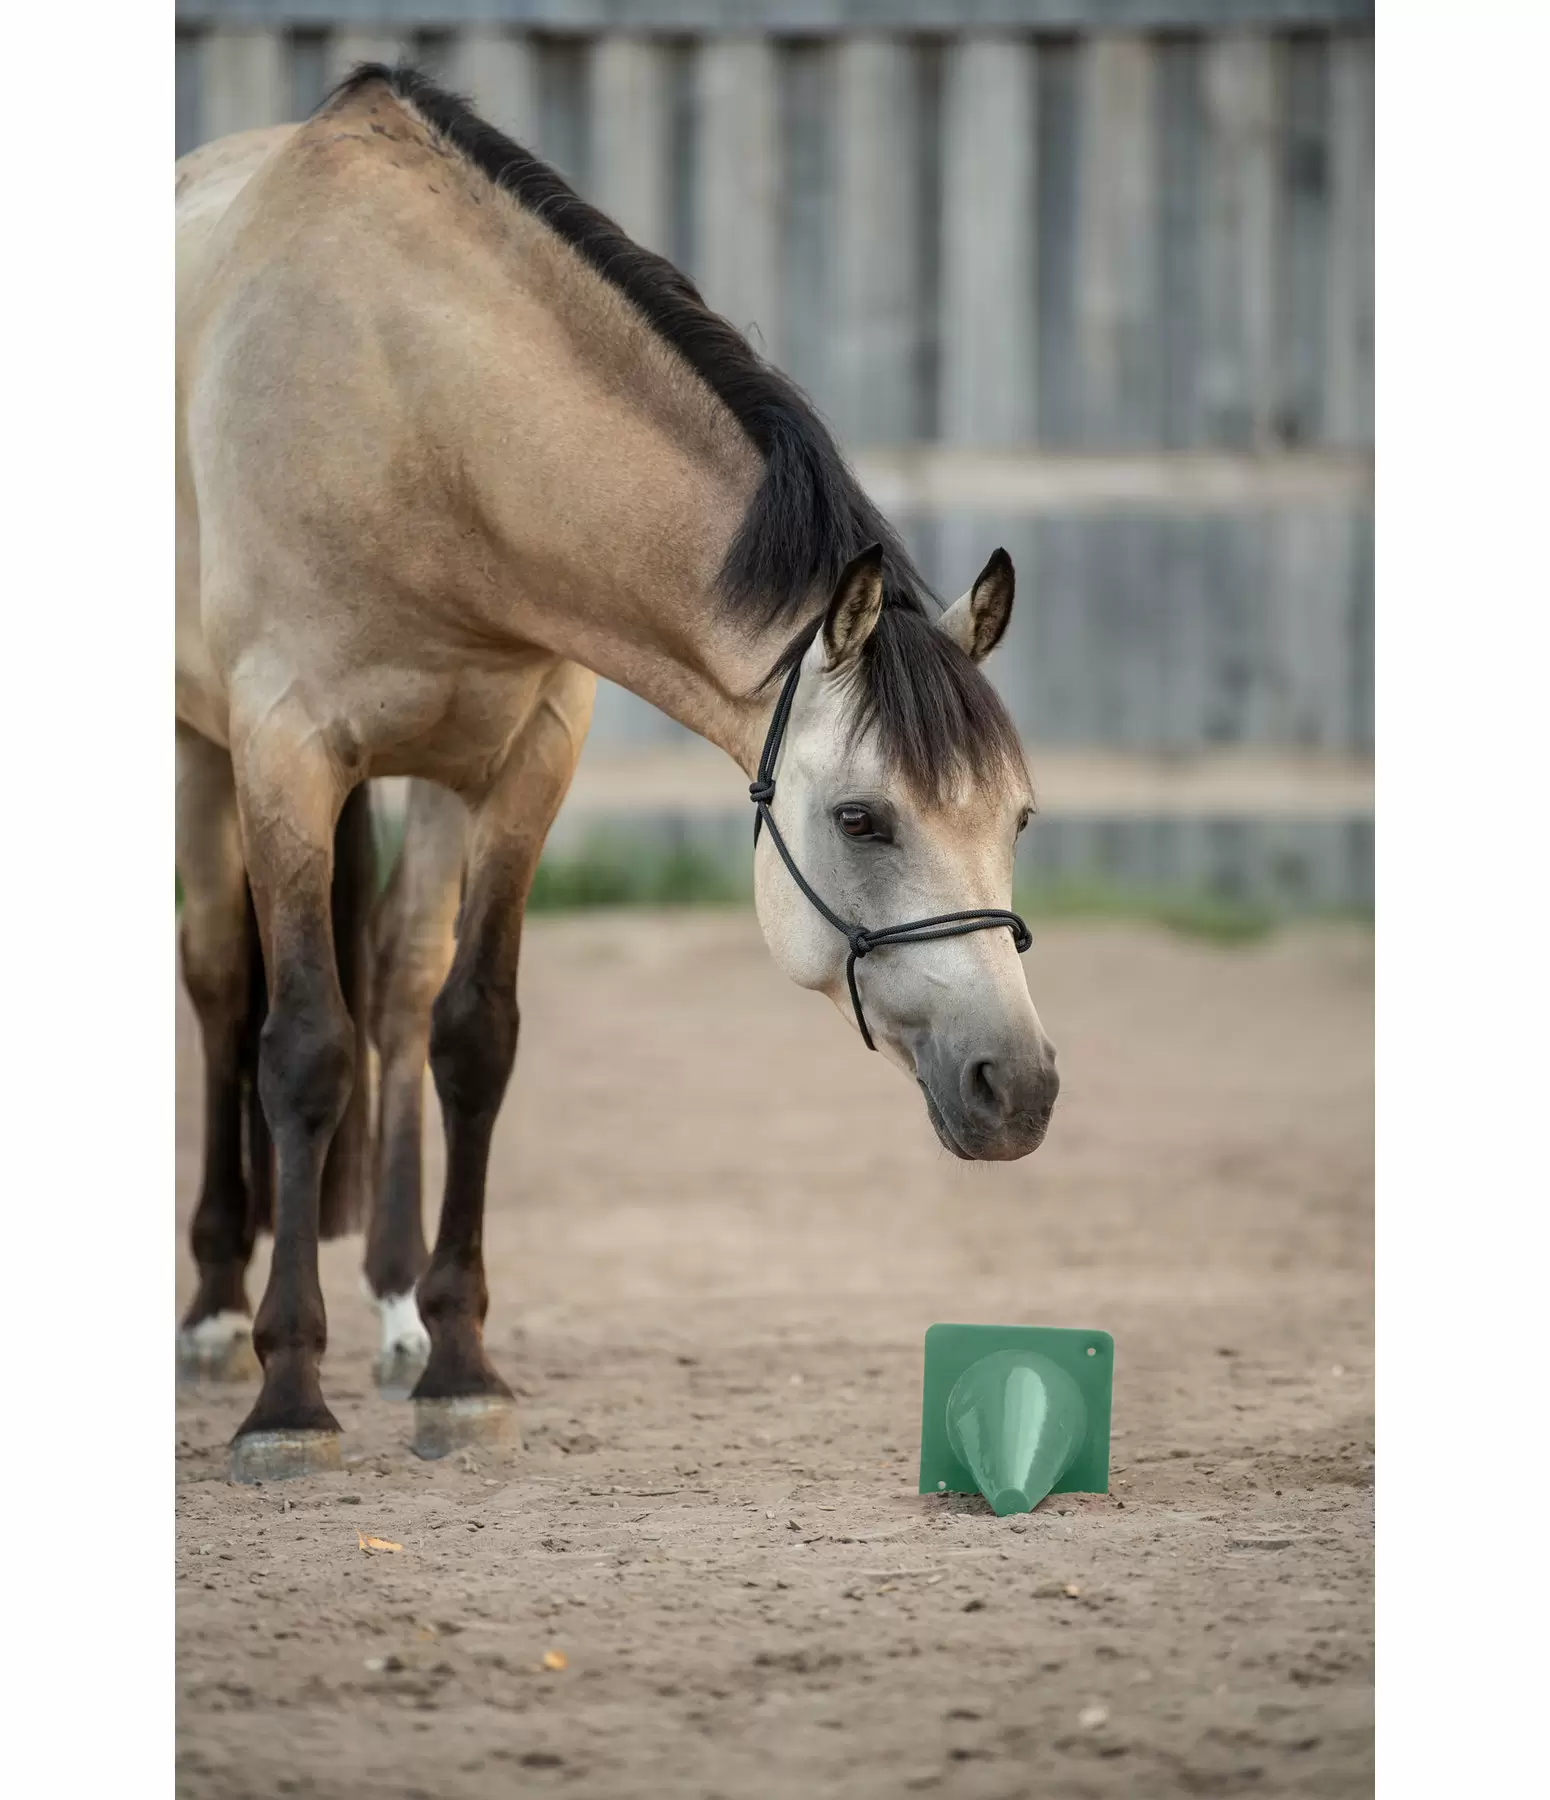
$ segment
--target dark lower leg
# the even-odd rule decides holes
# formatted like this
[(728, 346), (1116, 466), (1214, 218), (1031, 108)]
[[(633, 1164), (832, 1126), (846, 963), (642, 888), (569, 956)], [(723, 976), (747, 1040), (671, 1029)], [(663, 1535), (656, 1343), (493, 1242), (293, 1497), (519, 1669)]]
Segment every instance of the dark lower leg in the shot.
[(277, 970), (260, 1050), (260, 1086), (276, 1153), (275, 1242), (269, 1280), (254, 1325), (254, 1345), (264, 1370), (263, 1391), (238, 1434), (270, 1430), (339, 1430), (322, 1396), (318, 1367), (326, 1342), (326, 1320), (317, 1269), (320, 1183), (328, 1144), (348, 1101), (354, 1061), (354, 1032), (323, 953), (329, 946), (320, 932), (302, 952), (285, 958)]
[(485, 1185), (491, 1135), (515, 1058), (519, 1022), (515, 994), (515, 943), (506, 956), (495, 932), (483, 944), (468, 930), (469, 920), (450, 977), (432, 1012), (431, 1063), (443, 1112), (447, 1150), (446, 1186), (436, 1244), (417, 1290), (418, 1305), (433, 1342), (429, 1362), (413, 1393), (416, 1400), (511, 1394), (485, 1354), (482, 1331), (489, 1301), (481, 1250)]
[(395, 1045), (391, 1052), (383, 1052), (375, 1198), (366, 1242), (365, 1273), (372, 1292), (379, 1300), (410, 1294), (426, 1266), (427, 1254), (423, 1225), (423, 1179), (422, 1162), (423, 1086), (426, 1052), (423, 1035), (418, 1045)]
[(357, 1035), (356, 1073), (346, 1108), (329, 1145), (322, 1181), (320, 1222), (323, 1238), (334, 1238), (359, 1229), (368, 1212), (368, 1185), (371, 1173), (370, 1104), (364, 1024), (368, 1014), (370, 965), (368, 927), (375, 896), (375, 852), (368, 791), (364, 782), (346, 797), (335, 832), (330, 908), (339, 986)]
[(243, 1134), (244, 1090), (236, 1028), (205, 1033), (205, 1134), (203, 1179), (191, 1231), (191, 1244), (199, 1275), (199, 1288), (183, 1322), (186, 1329), (223, 1313), (249, 1313), (244, 1281), (256, 1233), (244, 1171)]

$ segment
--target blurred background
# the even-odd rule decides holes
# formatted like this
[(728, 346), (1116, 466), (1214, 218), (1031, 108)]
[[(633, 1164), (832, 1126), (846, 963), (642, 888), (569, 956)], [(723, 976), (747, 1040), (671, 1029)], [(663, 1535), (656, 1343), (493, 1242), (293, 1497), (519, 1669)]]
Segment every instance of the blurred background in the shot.
[[(177, 0), (177, 148), (306, 114), (355, 61), (409, 56), (457, 89), (642, 240), (690, 271), (709, 301), (807, 389), (944, 597), (961, 592), (999, 543), (1019, 570), (1015, 625), (990, 668), (1030, 746), (1042, 816), (1025, 839), (1022, 898), (1036, 910), (1157, 912), (1226, 936), (1290, 914), (1369, 912), (1372, 896), (1373, 41), (1371, 4), (1342, 0)], [(744, 784), (725, 759), (625, 692), (606, 689), (534, 903), (733, 898), (748, 880), (750, 820)]]

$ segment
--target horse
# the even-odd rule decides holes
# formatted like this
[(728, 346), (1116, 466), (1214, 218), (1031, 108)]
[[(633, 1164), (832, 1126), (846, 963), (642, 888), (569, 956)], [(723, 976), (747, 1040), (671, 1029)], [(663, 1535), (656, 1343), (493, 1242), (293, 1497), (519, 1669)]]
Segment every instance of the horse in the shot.
[[(408, 775), (458, 809), (459, 832), (406, 867), (379, 954), (384, 1166), (399, 1173), (368, 1234), (403, 1251), (384, 1283), (408, 1283), (430, 1346), (414, 1386), (414, 1450), (428, 1457), (511, 1434), (512, 1395), (486, 1353), (482, 1233), (488, 1146), (518, 1048), (517, 976), (525, 901), (544, 840), (575, 771), (600, 675), (625, 686), (725, 751), (753, 780), (755, 913), (772, 959), (795, 983), (829, 997), (864, 1040), (918, 1085), (940, 1143), (962, 1159), (1017, 1159), (1040, 1145), (1059, 1089), (1054, 1056), (1019, 961), (1027, 930), (1009, 908), (1016, 842), (1034, 807), (1023, 745), (982, 666), (1007, 631), (1016, 578), (1004, 550), (943, 610), (807, 400), (671, 264), (637, 245), (543, 164), (413, 67), (363, 64), (304, 123), (221, 139), (178, 163), (177, 674), (180, 822), (186, 961), (205, 1039), (252, 1037), (250, 950), (258, 944), (266, 994), (255, 1049), (226, 1055), (225, 1095), (248, 1069), (273, 1149), (273, 1258), (251, 1334), (263, 1382), (230, 1447), (236, 1480), (277, 1479), (340, 1466), (339, 1430), (319, 1381), (327, 1328), (316, 1260), (321, 1230), (341, 1224), (335, 1193), (360, 1166), (348, 1125), (361, 1088), (362, 900), (352, 868), (368, 780)], [(418, 1208), (418, 1086), (427, 1056), (444, 1118), (446, 1178), (435, 1242), (421, 1269), (404, 1222), (411, 1142)], [(192, 1234), (202, 1284), (239, 1318), (250, 1234), (202, 1228)]]

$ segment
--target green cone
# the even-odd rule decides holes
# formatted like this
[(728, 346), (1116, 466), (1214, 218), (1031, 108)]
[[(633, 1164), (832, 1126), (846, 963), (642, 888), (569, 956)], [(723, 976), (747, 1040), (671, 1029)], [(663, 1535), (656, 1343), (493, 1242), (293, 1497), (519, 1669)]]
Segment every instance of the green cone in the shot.
[(1028, 1512), (1050, 1493), (1102, 1493), (1108, 1490), (1114, 1344), (1107, 1332), (1086, 1329), (941, 1323), (925, 1332), (919, 1485), (920, 1493), (981, 1493), (998, 1515)]
[(1003, 1350), (974, 1362), (959, 1376), (946, 1403), (949, 1445), (998, 1516), (1030, 1511), (1051, 1492), (1075, 1460), (1088, 1434), (1087, 1408), (1074, 1379), (1047, 1357), (1028, 1350)]

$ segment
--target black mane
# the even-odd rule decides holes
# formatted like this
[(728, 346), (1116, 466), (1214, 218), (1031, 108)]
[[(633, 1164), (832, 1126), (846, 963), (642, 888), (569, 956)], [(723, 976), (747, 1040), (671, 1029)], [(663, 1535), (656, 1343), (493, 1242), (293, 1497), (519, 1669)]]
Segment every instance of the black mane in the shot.
[[(844, 566), (868, 544), (882, 545), (886, 606), (858, 670), (857, 730), (874, 732), (883, 753), (920, 789), (939, 792), (948, 772), (962, 767), (985, 776), (1008, 759), (1021, 766), (1020, 741), (999, 699), (971, 662), (933, 623), (926, 605), (931, 592), (894, 531), (860, 487), (824, 424), (796, 385), (760, 358), (733, 326), (710, 310), (691, 281), (670, 262), (636, 244), (607, 216), (578, 196), (553, 169), (479, 117), (468, 103), (411, 66), (364, 63), (350, 73), (319, 110), (373, 82), (382, 82), (492, 181), (537, 216), (625, 296), (731, 412), (765, 461), (764, 475), (718, 575), (725, 604), (765, 626), (793, 619), (817, 598), (827, 600)], [(771, 675), (780, 673), (813, 637), (817, 620), (801, 628)]]

